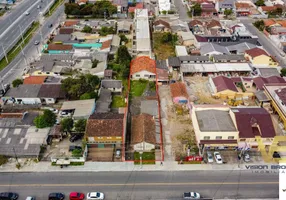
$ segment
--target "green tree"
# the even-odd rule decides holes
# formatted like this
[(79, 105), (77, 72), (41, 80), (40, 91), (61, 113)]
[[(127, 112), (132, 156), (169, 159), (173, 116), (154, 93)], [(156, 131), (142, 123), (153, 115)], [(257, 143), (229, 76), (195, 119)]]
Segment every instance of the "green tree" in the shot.
[(128, 43), (128, 38), (123, 34), (119, 34), (120, 39), (120, 43), (125, 42), (123, 43)]
[(44, 113), (41, 115), (40, 115), (34, 119), (34, 124), (35, 124), (37, 128), (41, 128), (52, 127), (56, 122), (56, 115), (50, 110), (44, 110)]
[(75, 131), (81, 133), (85, 132), (86, 124), (86, 120), (85, 119), (81, 119), (77, 121), (74, 126), (75, 127)]
[(170, 32), (166, 32), (165, 34), (164, 32), (161, 38), (161, 42), (163, 43), (167, 43), (171, 42), (173, 38), (171, 33)]
[(65, 14), (68, 15), (80, 15), (80, 6), (76, 3), (65, 3)]
[(118, 49), (116, 55), (116, 61), (117, 63), (126, 67), (129, 67), (131, 59), (131, 57), (128, 50), (126, 46), (121, 45)]
[(98, 18), (109, 17), (113, 14), (117, 13), (117, 7), (113, 5), (110, 1), (103, 0), (101, 1), (96, 1), (92, 9), (92, 14), (93, 16)]
[(98, 97), (97, 93), (95, 92), (87, 92), (89, 93), (85, 93), (80, 96), (80, 100), (95, 99), (99, 98)]
[(71, 132), (71, 131), (73, 128), (74, 123), (72, 118), (63, 118), (65, 119), (61, 120), (61, 129), (62, 131)]
[(81, 157), (82, 155), (82, 150), (80, 149), (74, 149), (72, 152), (72, 156), (75, 157)]
[(85, 25), (82, 31), (82, 32), (87, 33), (92, 33), (92, 28), (90, 26), (86, 25)]
[(255, 5), (258, 6), (265, 6), (265, 1), (263, 0), (259, 0), (257, 1), (256, 1)]
[(15, 79), (12, 83), (12, 84), (13, 87), (17, 87), (22, 84), (23, 84), (23, 80), (21, 79)]
[(115, 34), (115, 31), (113, 27), (102, 27), (99, 31), (99, 33), (101, 36), (105, 36), (111, 34)]
[(286, 76), (286, 68), (282, 68), (281, 71), (280, 71), (282, 76)]
[(167, 13), (166, 9), (165, 11), (164, 9), (161, 13), (164, 15), (168, 14)]
[(263, 20), (257, 20), (259, 21), (255, 21), (253, 24), (255, 27), (261, 31), (263, 31), (265, 27), (264, 22)]
[(201, 10), (201, 5), (197, 3), (195, 3), (192, 7), (192, 11), (194, 16), (201, 16), (202, 8)]
[(2, 166), (2, 165), (7, 163), (8, 162), (8, 158), (6, 156), (2, 155), (0, 155), (0, 166)]
[(97, 59), (94, 59), (92, 62), (92, 68), (96, 68), (99, 62)]
[(225, 9), (224, 14), (226, 17), (227, 17), (233, 14), (233, 13), (232, 9)]

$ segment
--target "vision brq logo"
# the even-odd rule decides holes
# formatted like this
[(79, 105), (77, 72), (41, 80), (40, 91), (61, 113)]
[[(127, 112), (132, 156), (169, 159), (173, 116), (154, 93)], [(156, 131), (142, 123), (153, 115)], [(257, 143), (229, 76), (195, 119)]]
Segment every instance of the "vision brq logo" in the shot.
[(254, 173), (259, 173), (263, 174), (263, 173), (267, 174), (272, 173), (277, 173), (275, 174), (281, 173), (286, 174), (286, 164), (282, 164), (284, 165), (245, 165), (245, 167), (247, 170), (251, 170), (253, 174)]

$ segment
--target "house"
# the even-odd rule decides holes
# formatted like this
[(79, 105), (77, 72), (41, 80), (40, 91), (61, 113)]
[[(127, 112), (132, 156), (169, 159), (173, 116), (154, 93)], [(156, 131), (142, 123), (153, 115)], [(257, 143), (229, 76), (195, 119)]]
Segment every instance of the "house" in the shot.
[(61, 87), (61, 84), (43, 84), (40, 89), (38, 93), (37, 97), (40, 98), (42, 104), (54, 104), (60, 99), (64, 99), (66, 98), (66, 94)]
[(262, 67), (264, 68), (256, 68), (257, 74), (258, 75), (265, 78), (272, 76), (280, 76), (280, 74), (278, 70), (276, 69), (278, 68), (268, 67), (270, 68), (266, 68)]
[(253, 78), (253, 83), (256, 88), (256, 90), (264, 90), (264, 86), (269, 84), (273, 85), (278, 84), (282, 84), (286, 83), (285, 79), (279, 76), (271, 76), (266, 78), (262, 77), (257, 77)]
[(66, 54), (71, 53), (73, 49), (73, 45), (69, 45), (57, 44), (49, 44), (47, 48), (48, 53), (51, 54)]
[(156, 60), (156, 68), (157, 80), (157, 84), (159, 85), (164, 84), (168, 84), (169, 82), (169, 69), (167, 64), (167, 60)]
[(195, 38), (192, 32), (178, 32), (177, 34), (179, 38), (178, 38), (180, 43), (184, 46), (189, 47), (189, 46), (193, 46), (194, 44), (194, 38)]
[(143, 3), (141, 2), (139, 3), (138, 1), (135, 6), (129, 6), (128, 11), (129, 15), (131, 13), (135, 13), (135, 10), (138, 9), (143, 9), (144, 7)]
[(237, 141), (239, 137), (239, 133), (235, 125), (234, 121), (233, 116), (228, 106), (218, 105), (196, 105), (192, 104), (191, 117), (194, 130), (196, 138), (197, 144), (201, 151), (204, 149), (215, 149), (219, 147), (221, 149), (236, 149), (238, 145)]
[(120, 45), (121, 39), (118, 35), (113, 35), (111, 43), (111, 47), (110, 54), (115, 55)]
[(79, 24), (79, 21), (77, 20), (66, 20), (63, 25), (65, 27), (71, 27), (75, 26)]
[(251, 9), (252, 7), (250, 3), (246, 2), (236, 2), (235, 4), (236, 12), (238, 17), (243, 16), (247, 16), (251, 14)]
[(76, 3), (81, 6), (82, 5), (84, 5), (88, 3), (88, 0), (76, 0)]
[(64, 35), (71, 35), (74, 31), (75, 33), (75, 29), (73, 28), (66, 28), (64, 27), (59, 29), (59, 34)]
[(191, 20), (188, 24), (190, 31), (195, 34), (203, 34), (204, 32), (204, 23), (202, 21), (195, 19), (193, 20)]
[(187, 50), (185, 46), (181, 46), (177, 45), (175, 47), (175, 52), (177, 57), (182, 56), (188, 56), (188, 54)]
[(217, 98), (228, 99), (233, 99), (238, 100), (249, 99), (253, 97), (255, 95), (251, 92), (248, 92), (247, 89), (244, 93), (242, 89), (236, 86), (235, 82), (231, 79), (224, 76), (218, 76), (216, 77), (211, 77), (210, 76), (209, 81), (211, 92), (213, 97)]
[(125, 21), (118, 21), (117, 24), (117, 33), (120, 34), (130, 34), (132, 27), (132, 22), (130, 22), (123, 20)]
[(283, 6), (279, 4), (271, 6), (262, 6), (258, 7), (258, 11), (263, 12), (261, 13), (268, 14), (270, 12), (275, 11), (279, 8), (281, 8), (281, 10)]
[(124, 120), (124, 114), (117, 114), (109, 112), (107, 113), (95, 113), (89, 117), (87, 121), (86, 128), (86, 132), (85, 134), (89, 148), (90, 151), (94, 148), (107, 148), (114, 147), (118, 148), (122, 147), (122, 143), (124, 134), (124, 127), (125, 129)]
[(114, 70), (106, 69), (104, 71), (104, 79), (112, 79), (113, 71)]
[(31, 76), (27, 77), (24, 79), (23, 84), (40, 84), (40, 85), (42, 84), (46, 81), (47, 77), (48, 76)]
[(175, 70), (179, 70), (181, 65), (181, 62), (179, 58), (177, 57), (169, 57), (167, 60), (167, 66), (172, 70), (170, 71)]
[(235, 1), (233, 0), (218, 0), (217, 2), (216, 0), (215, 7), (219, 14), (224, 14), (224, 11), (227, 10), (235, 10)]
[(153, 26), (153, 30), (156, 32), (170, 32), (171, 30), (170, 23), (161, 19), (157, 19), (159, 20), (154, 21)]
[(171, 8), (171, 2), (168, 0), (158, 0), (159, 13), (160, 12), (165, 11), (169, 11)]
[(156, 132), (155, 121), (152, 115), (146, 114), (139, 114), (141, 115), (132, 116), (131, 131), (132, 132), (131, 139), (131, 145), (135, 151), (150, 151), (154, 149), (155, 149), (156, 141)]
[(212, 17), (217, 15), (217, 11), (214, 4), (210, 2), (211, 3), (205, 2), (203, 3), (201, 3), (201, 11), (202, 9), (201, 16), (204, 17)]
[(89, 100), (84, 100), (68, 101), (64, 101), (61, 108), (61, 111), (65, 111), (72, 112), (72, 118), (75, 120), (84, 119), (88, 119), (95, 111), (95, 99), (87, 99)]
[(142, 57), (138, 57), (132, 60), (130, 66), (130, 78), (133, 80), (145, 79), (151, 81), (155, 81), (156, 79), (156, 61), (147, 56), (140, 56)]
[(99, 113), (106, 113), (110, 111), (110, 105), (112, 101), (112, 95), (110, 90), (103, 88), (102, 87), (99, 91), (99, 98), (96, 103), (96, 111), (94, 112)]
[(79, 43), (79, 41), (70, 39), (72, 38), (70, 34), (59, 34), (55, 36), (53, 40), (53, 43), (56, 44), (70, 44)]
[(205, 44), (201, 46), (200, 51), (201, 55), (208, 56), (221, 55), (226, 54), (230, 54), (226, 47), (224, 46), (219, 45), (214, 43), (207, 43), (209, 44)]
[(145, 114), (150, 115), (155, 117), (159, 115), (159, 107), (158, 100), (141, 100), (141, 104), (140, 108), (141, 110), (141, 114)]
[(170, 84), (171, 95), (174, 103), (188, 103), (188, 96), (190, 95), (188, 95), (186, 87), (184, 83), (180, 82), (178, 82)]
[(181, 64), (194, 63), (208, 63), (210, 62), (210, 58), (207, 56), (196, 56), (192, 55), (190, 56), (179, 56), (179, 61), (180, 59)]
[(252, 64), (254, 66), (260, 66), (264, 67), (273, 66), (277, 66), (278, 64), (278, 63), (274, 61), (272, 57), (264, 50), (260, 48), (256, 47), (257, 48), (250, 49), (245, 51), (245, 58), (249, 60)]
[(107, 89), (111, 91), (113, 93), (121, 93), (122, 91), (122, 81), (120, 80), (114, 80), (108, 79), (110, 80), (102, 80), (101, 83), (101, 88)]
[(180, 32), (185, 32), (189, 31), (189, 28), (187, 22), (183, 21), (179, 19), (175, 19), (177, 20), (173, 20), (169, 22), (170, 24), (171, 29), (173, 33), (176, 33), (182, 31)]
[(245, 55), (227, 55), (223, 54), (225, 55), (213, 55), (212, 57), (214, 62), (220, 63), (221, 62), (228, 62), (233, 63), (246, 62), (246, 60), (244, 56)]

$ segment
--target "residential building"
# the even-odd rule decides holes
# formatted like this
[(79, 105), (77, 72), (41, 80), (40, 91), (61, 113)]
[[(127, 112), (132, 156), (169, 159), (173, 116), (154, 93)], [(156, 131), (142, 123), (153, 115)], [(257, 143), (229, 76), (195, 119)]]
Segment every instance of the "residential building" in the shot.
[(161, 12), (164, 11), (169, 11), (171, 8), (171, 4), (170, 0), (158, 0), (159, 11)]
[(215, 7), (219, 14), (224, 14), (224, 11), (227, 10), (231, 10), (235, 11), (235, 1), (233, 0), (218, 0), (217, 2), (216, 0)]
[(174, 103), (188, 103), (189, 100), (188, 96), (189, 98), (189, 96), (187, 92), (186, 85), (183, 83), (181, 82), (178, 82), (170, 84), (171, 96)]
[(113, 80), (110, 79), (106, 80), (102, 80), (101, 83), (101, 88), (107, 89), (111, 91), (113, 93), (121, 93), (122, 91), (122, 81), (120, 80)]
[(253, 66), (258, 66), (265, 67), (272, 66), (276, 66), (279, 64), (275, 61), (274, 61), (272, 57), (264, 50), (260, 48), (256, 47), (257, 48), (250, 49), (245, 51), (245, 55), (246, 59), (247, 59), (251, 62)]
[(95, 111), (95, 99), (89, 99), (87, 100), (68, 101), (63, 102), (61, 109), (61, 111), (65, 111), (72, 112), (72, 118), (75, 120), (84, 119), (88, 119)]
[(153, 26), (153, 30), (156, 32), (170, 32), (171, 30), (170, 23), (161, 19), (157, 19), (159, 20), (154, 21)]
[(130, 34), (132, 27), (132, 22), (124, 21), (118, 21), (117, 24), (117, 33), (120, 34)]
[(151, 43), (150, 36), (149, 23), (148, 14), (148, 10), (146, 9), (135, 9), (134, 22), (134, 26), (133, 47), (133, 55), (139, 55), (139, 56), (143, 55), (151, 57), (152, 55)]
[(99, 98), (96, 102), (96, 111), (94, 112), (99, 113), (106, 113), (110, 111), (110, 105), (112, 101), (112, 95), (110, 90), (103, 88), (102, 87), (99, 91)]
[(243, 16), (247, 16), (253, 13), (251, 13), (251, 8), (253, 8), (252, 4), (251, 6), (252, 1), (251, 3), (245, 2), (237, 2), (235, 3), (236, 13), (238, 17)]
[(68, 28), (62, 27), (64, 28), (60, 28), (58, 34), (64, 35), (68, 35), (68, 36), (72, 34), (74, 31), (75, 33), (75, 29), (73, 28)]
[(213, 43), (207, 43), (209, 44), (205, 44), (200, 47), (200, 51), (201, 55), (206, 56), (221, 55), (226, 54), (230, 54), (226, 47)]
[(181, 64), (194, 63), (207, 63), (211, 62), (209, 57), (207, 56), (196, 56), (192, 55), (190, 56), (180, 56), (178, 57), (181, 63)]
[(137, 151), (150, 151), (154, 149), (155, 149), (156, 141), (156, 132), (155, 121), (153, 116), (148, 114), (139, 114), (141, 115), (132, 116), (131, 131), (132, 135), (131, 136), (131, 146), (132, 144), (134, 150)]
[(256, 89), (256, 90), (260, 91), (258, 90), (264, 90), (264, 86), (267, 85), (272, 84), (270, 85), (281, 84), (286, 83), (285, 79), (279, 76), (271, 76), (266, 78), (262, 77), (257, 77), (253, 78), (253, 84)]
[(48, 76), (28, 76), (30, 77), (26, 77), (23, 81), (23, 84), (40, 84), (40, 85), (44, 83), (46, 81), (47, 77)]
[(187, 50), (185, 46), (181, 46), (177, 45), (175, 47), (175, 52), (177, 57), (182, 56), (188, 56), (188, 54)]
[(204, 2), (202, 3), (201, 4), (201, 10), (202, 8), (201, 16), (204, 17), (210, 17), (217, 16), (217, 11), (214, 4), (211, 2)]
[(104, 79), (112, 79), (113, 71), (114, 70), (106, 69), (104, 71)]
[(151, 81), (155, 81), (156, 79), (156, 61), (147, 56), (140, 56), (142, 57), (138, 57), (132, 60), (130, 66), (130, 78), (133, 80), (145, 79)]
[(179, 70), (181, 65), (181, 61), (180, 61), (179, 57), (169, 57), (167, 60), (167, 65), (171, 70), (169, 71), (175, 70)]
[(73, 49), (73, 45), (69, 45), (57, 44), (49, 44), (47, 48), (48, 53), (51, 54), (66, 54), (71, 53)]
[(188, 31), (190, 32), (179, 32), (177, 33), (179, 41), (182, 45), (187, 47), (195, 45), (194, 44), (194, 38), (195, 38), (192, 32)]
[(277, 68), (269, 67), (270, 68), (266, 68), (262, 67), (264, 68), (256, 68), (257, 75), (258, 75), (265, 78), (272, 76), (280, 76), (280, 74)]
[(244, 56), (245, 55), (213, 55), (212, 58), (213, 58), (213, 62), (219, 63), (223, 62), (224, 63), (228, 62), (229, 63), (234, 63), (247, 62)]

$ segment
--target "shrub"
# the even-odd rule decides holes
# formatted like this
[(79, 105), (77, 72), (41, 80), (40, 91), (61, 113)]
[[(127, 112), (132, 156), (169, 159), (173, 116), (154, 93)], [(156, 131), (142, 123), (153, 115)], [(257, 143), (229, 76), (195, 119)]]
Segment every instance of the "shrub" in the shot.
[(7, 163), (8, 162), (8, 158), (6, 156), (2, 155), (0, 155), (0, 166)]

